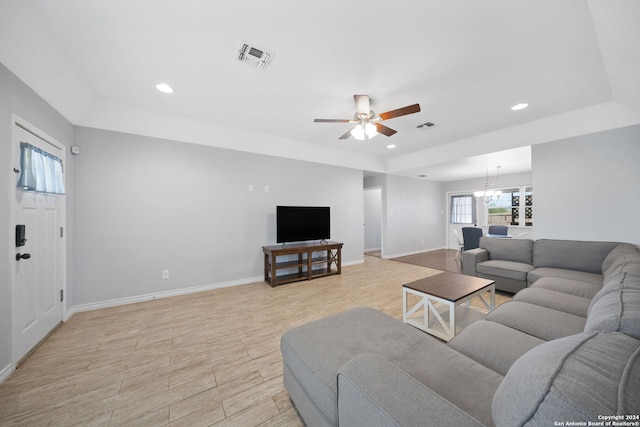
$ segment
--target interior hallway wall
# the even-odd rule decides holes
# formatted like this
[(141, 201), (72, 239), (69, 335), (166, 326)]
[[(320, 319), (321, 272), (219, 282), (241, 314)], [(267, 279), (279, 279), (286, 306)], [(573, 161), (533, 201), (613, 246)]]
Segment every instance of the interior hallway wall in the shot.
[(383, 256), (388, 257), (394, 257), (443, 248), (445, 244), (444, 240), (445, 214), (443, 184), (439, 182), (389, 175), (386, 180), (386, 199), (383, 208), (385, 212), (383, 223)]

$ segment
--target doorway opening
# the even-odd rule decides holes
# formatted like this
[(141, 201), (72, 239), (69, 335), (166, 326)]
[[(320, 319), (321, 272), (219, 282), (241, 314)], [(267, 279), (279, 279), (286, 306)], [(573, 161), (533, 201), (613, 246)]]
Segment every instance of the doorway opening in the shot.
[(365, 254), (380, 257), (382, 257), (382, 187), (368, 188), (364, 190), (364, 242)]

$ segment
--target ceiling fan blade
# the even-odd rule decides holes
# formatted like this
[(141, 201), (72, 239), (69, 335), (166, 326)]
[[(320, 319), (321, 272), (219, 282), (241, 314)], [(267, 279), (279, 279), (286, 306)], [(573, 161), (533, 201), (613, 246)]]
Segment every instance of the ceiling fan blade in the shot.
[(347, 131), (346, 133), (339, 137), (339, 139), (343, 140), (344, 139), (348, 139), (351, 135), (351, 130)]
[(369, 114), (370, 108), (370, 100), (368, 95), (354, 95), (354, 99), (358, 113), (367, 114)]
[(408, 106), (394, 110), (383, 113), (379, 115), (382, 120), (386, 120), (397, 117), (414, 113), (421, 111), (419, 104), (414, 104), (409, 106)]
[(396, 133), (397, 133), (397, 131), (383, 125), (379, 123), (375, 123), (376, 128), (377, 132), (383, 134), (387, 136), (391, 136)]
[(346, 119), (314, 119), (314, 122), (321, 123), (348, 123), (352, 120)]

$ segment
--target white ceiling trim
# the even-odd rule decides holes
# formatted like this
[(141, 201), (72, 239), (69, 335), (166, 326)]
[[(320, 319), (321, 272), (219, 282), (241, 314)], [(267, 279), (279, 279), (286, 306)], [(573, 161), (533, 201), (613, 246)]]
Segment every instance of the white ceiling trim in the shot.
[(380, 172), (385, 172), (384, 161), (375, 157), (268, 134), (222, 125), (203, 120), (131, 106), (104, 100), (93, 105), (76, 124), (82, 126), (197, 144), (221, 148), (338, 166)]
[(461, 153), (465, 153), (464, 158), (488, 153), (537, 144), (583, 135), (610, 129), (640, 124), (640, 112), (629, 108), (617, 102), (609, 101), (597, 105), (560, 114), (554, 116), (491, 132), (402, 156), (389, 159), (387, 166), (387, 173), (396, 174), (406, 173), (412, 175), (419, 172), (421, 167), (427, 165), (435, 165), (461, 159)]

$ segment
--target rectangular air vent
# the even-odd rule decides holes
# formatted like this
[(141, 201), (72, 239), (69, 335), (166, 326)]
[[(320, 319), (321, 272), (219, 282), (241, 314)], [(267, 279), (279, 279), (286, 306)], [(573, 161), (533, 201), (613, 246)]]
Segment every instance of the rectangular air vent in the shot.
[(238, 61), (253, 65), (257, 68), (261, 70), (265, 70), (273, 58), (274, 54), (258, 48), (248, 43), (243, 41), (239, 45), (237, 57)]
[(418, 128), (422, 128), (424, 127), (429, 128), (435, 125), (433, 124), (435, 123), (430, 122), (426, 122), (426, 123), (421, 124), (416, 127)]

